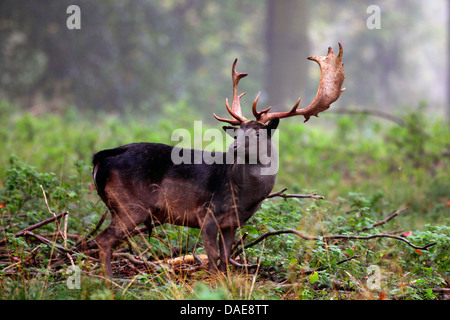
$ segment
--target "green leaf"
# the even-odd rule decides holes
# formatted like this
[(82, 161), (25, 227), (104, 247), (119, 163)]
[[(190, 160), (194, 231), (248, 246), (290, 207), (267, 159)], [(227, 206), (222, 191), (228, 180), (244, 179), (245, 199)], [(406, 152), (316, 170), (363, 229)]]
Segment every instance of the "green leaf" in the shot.
[(314, 282), (318, 281), (319, 277), (318, 273), (316, 272), (318, 271), (315, 271), (309, 276), (309, 280), (311, 284), (316, 283)]

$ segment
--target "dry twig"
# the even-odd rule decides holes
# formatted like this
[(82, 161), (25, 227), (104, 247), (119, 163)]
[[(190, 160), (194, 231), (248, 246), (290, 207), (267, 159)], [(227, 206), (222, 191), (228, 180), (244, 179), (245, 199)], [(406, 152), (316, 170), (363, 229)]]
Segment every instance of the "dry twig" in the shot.
[(325, 199), (324, 196), (320, 196), (316, 194), (318, 193), (308, 194), (284, 194), (284, 193), (288, 188), (286, 187), (281, 190), (281, 191), (269, 194), (266, 198), (267, 199), (276, 197), (289, 198), (311, 198), (320, 200)]
[(30, 231), (27, 231), (22, 235), (26, 236), (30, 236), (35, 238), (43, 243), (48, 245), (53, 246), (57, 249), (64, 253), (70, 252), (75, 253), (71, 251), (73, 250), (68, 249), (65, 247), (42, 236), (36, 234)]
[(436, 242), (428, 244), (424, 246), (417, 246), (413, 244), (407, 240), (403, 237), (389, 234), (375, 234), (366, 236), (352, 235), (336, 235), (318, 236), (314, 236), (306, 235), (297, 230), (291, 229), (283, 229), (281, 230), (271, 231), (264, 234), (259, 237), (251, 242), (247, 244), (243, 247), (239, 248), (234, 255), (235, 256), (239, 255), (243, 250), (253, 246), (259, 243), (269, 236), (284, 234), (294, 234), (300, 237), (305, 240), (315, 241), (324, 240), (330, 240), (334, 239), (339, 240), (367, 240), (377, 238), (389, 238), (399, 240), (404, 242), (410, 246), (416, 249), (423, 250), (428, 250), (428, 248), (437, 244)]
[[(68, 214), (68, 210), (64, 212), (57, 215), (42, 221), (26, 228), (25, 228), (14, 234), (14, 237), (18, 237), (23, 235), (27, 232), (35, 229), (54, 221), (59, 219), (64, 216)], [(5, 239), (0, 240), (0, 244), (4, 243), (4, 242), (8, 241), (8, 238), (3, 238)]]
[(408, 208), (409, 207), (404, 207), (406, 208), (400, 209), (396, 211), (386, 218), (380, 221), (375, 223), (371, 226), (366, 226), (361, 229), (361, 231), (367, 230), (384, 224), (386, 223), (395, 217), (402, 212), (407, 210)]

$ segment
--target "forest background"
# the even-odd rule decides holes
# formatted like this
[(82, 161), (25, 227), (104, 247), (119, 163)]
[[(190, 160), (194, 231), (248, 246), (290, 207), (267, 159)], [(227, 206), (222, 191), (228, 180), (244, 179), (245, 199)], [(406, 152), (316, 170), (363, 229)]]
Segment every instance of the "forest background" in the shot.
[[(442, 299), (448, 296), (449, 270), (450, 153), (449, 2), (442, 0), (377, 1), (331, 0), (307, 1), (206, 1), (196, 0), (174, 1), (57, 1), (4, 0), (0, 4), (0, 239), (10, 239), (0, 243), (0, 297), (4, 299), (62, 298), (67, 299), (179, 299), (183, 298), (296, 299)], [(279, 133), (280, 168), (274, 193), (286, 187), (290, 193), (318, 193), (326, 199), (268, 199), (240, 234), (248, 233), (249, 242), (269, 232), (291, 229), (315, 236), (393, 234), (419, 246), (437, 243), (423, 251), (391, 238), (358, 239), (334, 241), (306, 241), (294, 233), (273, 235), (245, 250), (247, 265), (258, 265), (257, 271), (237, 267), (229, 277), (211, 278), (205, 273), (186, 274), (144, 271), (139, 262), (133, 272), (123, 267), (113, 287), (106, 286), (95, 261), (74, 253), (72, 262), (82, 270), (81, 288), (73, 291), (66, 286), (67, 268), (53, 265), (60, 244), (67, 250), (91, 230), (106, 210), (93, 189), (90, 160), (94, 152), (128, 143), (143, 141), (174, 144), (170, 136), (177, 127), (192, 130), (194, 121), (203, 120), (204, 128), (220, 126), (211, 114), (225, 115), (224, 100), (231, 95), (231, 63), (239, 57), (238, 71), (250, 73), (239, 87), (248, 94), (243, 98), (243, 112), (248, 114), (254, 97), (261, 91), (260, 108), (271, 105), (274, 110), (286, 110), (301, 96), (303, 105), (314, 99), (320, 75), (318, 66), (305, 58), (312, 55), (325, 55), (328, 45), (336, 51), (338, 41), (344, 46), (345, 92), (330, 109), (305, 124), (297, 118), (281, 121)], [(152, 261), (202, 250), (197, 230), (163, 227), (151, 240), (136, 239), (134, 253)], [(19, 232), (53, 215), (68, 211), (66, 238), (59, 236), (62, 225), (52, 223), (27, 236)], [(378, 266), (380, 286), (370, 286), (371, 266)], [(71, 4), (79, 7), (79, 22), (70, 9)], [(395, 212), (394, 218), (377, 225)]]

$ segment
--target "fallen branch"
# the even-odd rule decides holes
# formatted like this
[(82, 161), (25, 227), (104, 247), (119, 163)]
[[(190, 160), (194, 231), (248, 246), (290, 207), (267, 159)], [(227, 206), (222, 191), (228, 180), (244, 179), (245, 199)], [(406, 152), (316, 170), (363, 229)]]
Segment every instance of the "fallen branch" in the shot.
[(35, 238), (43, 243), (48, 245), (53, 246), (57, 249), (64, 253), (70, 252), (73, 253), (72, 250), (68, 249), (61, 245), (46, 238), (36, 234), (30, 231), (27, 231), (23, 233), (23, 236), (31, 236)]
[[(14, 237), (18, 237), (24, 235), (25, 232), (28, 232), (35, 229), (47, 224), (51, 222), (59, 219), (63, 217), (69, 213), (70, 212), (66, 211), (57, 215), (42, 221), (26, 228), (25, 228), (14, 234)], [(1, 244), (9, 240), (9, 238), (5, 238), (1, 240), (0, 239), (0, 244)]]
[(253, 268), (257, 268), (259, 264), (242, 264), (238, 262), (233, 259), (230, 259), (230, 263), (235, 266), (241, 268), (246, 268), (248, 269)]
[(150, 261), (142, 260), (133, 255), (129, 253), (113, 253), (113, 256), (118, 256), (123, 257), (130, 261), (131, 262), (136, 265), (143, 265), (148, 268), (151, 269), (161, 270), (161, 267), (155, 263), (154, 263)]
[(417, 246), (413, 244), (401, 236), (397, 236), (389, 234), (376, 234), (367, 236), (349, 235), (339, 235), (317, 236), (312, 236), (306, 235), (297, 230), (291, 229), (284, 229), (280, 230), (268, 232), (262, 235), (253, 241), (249, 243), (238, 249), (234, 256), (239, 255), (243, 250), (253, 246), (259, 243), (269, 236), (284, 234), (294, 234), (300, 237), (305, 240), (315, 241), (324, 240), (330, 240), (334, 239), (339, 240), (367, 240), (377, 238), (389, 238), (399, 240), (404, 242), (410, 246), (415, 249), (424, 250), (428, 250), (428, 248), (437, 244), (436, 242), (428, 244), (424, 246)]
[(99, 230), (105, 220), (107, 215), (109, 211), (105, 211), (101, 218), (100, 219), (97, 223), (93, 230), (92, 230), (79, 242), (74, 246), (77, 248), (78, 248), (84, 243), (86, 243), (89, 238)]
[(384, 224), (386, 223), (395, 217), (402, 212), (408, 209), (408, 207), (404, 207), (406, 208), (400, 209), (396, 211), (386, 218), (385, 219), (375, 223), (371, 226), (366, 226), (361, 229), (361, 231), (367, 230)]
[(308, 194), (284, 194), (284, 192), (289, 188), (285, 188), (281, 190), (281, 191), (269, 194), (266, 198), (267, 199), (276, 197), (289, 198), (311, 198), (320, 200), (324, 199), (324, 196), (320, 196), (316, 194), (318, 193)]

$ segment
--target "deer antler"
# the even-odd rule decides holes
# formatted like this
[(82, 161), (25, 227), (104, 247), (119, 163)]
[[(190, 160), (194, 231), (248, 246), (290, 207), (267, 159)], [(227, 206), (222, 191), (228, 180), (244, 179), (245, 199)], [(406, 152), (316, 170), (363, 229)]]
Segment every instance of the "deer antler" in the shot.
[(312, 56), (307, 59), (315, 61), (319, 64), (321, 71), (321, 76), (318, 90), (315, 98), (309, 106), (305, 108), (297, 110), (300, 103), (300, 97), (291, 110), (286, 112), (278, 112), (268, 113), (269, 108), (257, 113), (255, 106), (253, 107), (256, 120), (261, 123), (266, 123), (275, 118), (285, 118), (300, 115), (304, 115), (306, 123), (312, 115), (319, 117), (317, 114), (328, 109), (332, 103), (338, 99), (340, 95), (345, 89), (341, 89), (345, 77), (342, 60), (343, 52), (342, 46), (339, 42), (339, 53), (337, 57), (329, 46), (327, 56)]
[(240, 103), (240, 98), (247, 93), (246, 92), (242, 93), (243, 94), (238, 95), (238, 84), (240, 80), (244, 77), (248, 75), (247, 73), (240, 73), (236, 72), (237, 59), (235, 59), (232, 68), (233, 92), (233, 96), (232, 109), (230, 109), (227, 98), (225, 104), (228, 111), (234, 119), (227, 119), (218, 117), (216, 114), (213, 114), (216, 119), (220, 121), (227, 122), (233, 125), (239, 125), (245, 122), (248, 122), (249, 120), (245, 118), (242, 114)]
[[(328, 109), (332, 103), (338, 99), (340, 95), (345, 89), (341, 88), (345, 78), (342, 60), (343, 50), (341, 43), (339, 43), (339, 53), (337, 57), (329, 46), (327, 56), (314, 56), (307, 58), (318, 63), (321, 70), (321, 76), (318, 90), (315, 99), (308, 107), (297, 110), (301, 100), (300, 97), (290, 111), (284, 112), (275, 112), (269, 113), (270, 107), (259, 112), (255, 109), (260, 95), (259, 92), (253, 103), (252, 110), (257, 122), (264, 124), (275, 118), (285, 118), (300, 115), (305, 117), (305, 123), (313, 115), (318, 117), (319, 113)], [(215, 118), (220, 121), (227, 122), (233, 125), (238, 125), (249, 121), (242, 114), (240, 103), (240, 99), (245, 93), (238, 95), (237, 90), (238, 84), (241, 78), (248, 75), (245, 73), (237, 73), (236, 68), (237, 58), (233, 64), (232, 70), (233, 88), (233, 98), (232, 109), (230, 109), (227, 98), (226, 101), (226, 107), (228, 111), (234, 119), (227, 119), (218, 117), (214, 114)]]

